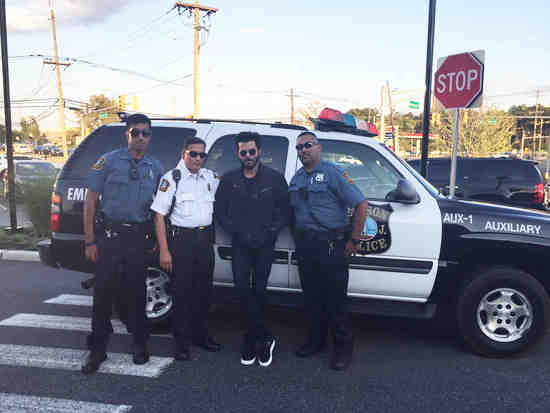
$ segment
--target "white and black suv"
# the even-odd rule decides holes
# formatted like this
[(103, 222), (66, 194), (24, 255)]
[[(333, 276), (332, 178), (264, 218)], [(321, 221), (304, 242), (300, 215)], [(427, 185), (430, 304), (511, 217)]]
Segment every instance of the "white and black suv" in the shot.
[[(352, 310), (358, 312), (412, 317), (432, 318), (440, 308), (452, 308), (449, 324), (455, 325), (459, 334), (473, 351), (484, 355), (503, 356), (523, 351), (538, 341), (546, 331), (550, 320), (550, 216), (530, 210), (445, 198), (411, 167), (385, 146), (365, 133), (332, 120), (319, 119), (315, 132), (323, 146), (322, 157), (344, 169), (363, 192), (369, 202), (368, 216), (358, 254), (350, 259), (349, 297)], [(208, 157), (204, 166), (221, 174), (240, 165), (235, 152), (234, 135), (243, 131), (259, 132), (263, 137), (262, 162), (284, 174), (288, 182), (301, 166), (295, 149), (296, 137), (304, 128), (291, 125), (209, 120), (181, 120), (157, 119), (152, 122), (153, 136), (148, 152), (162, 162), (166, 171), (177, 164), (184, 139), (197, 135), (207, 142)], [(84, 258), (82, 216), (86, 177), (91, 166), (103, 153), (125, 146), (123, 122), (100, 127), (84, 140), (66, 163), (58, 178), (52, 198), (52, 239), (40, 243), (41, 260), (48, 265), (92, 273), (94, 267)], [(293, 242), (289, 229), (284, 229), (278, 239), (269, 283), (270, 299), (281, 304), (299, 304), (302, 298)], [(152, 320), (162, 320), (171, 314), (172, 302), (168, 287), (169, 278), (152, 259), (147, 282), (147, 316)], [(214, 291), (221, 296), (232, 293), (231, 250), (230, 237), (216, 225)]]

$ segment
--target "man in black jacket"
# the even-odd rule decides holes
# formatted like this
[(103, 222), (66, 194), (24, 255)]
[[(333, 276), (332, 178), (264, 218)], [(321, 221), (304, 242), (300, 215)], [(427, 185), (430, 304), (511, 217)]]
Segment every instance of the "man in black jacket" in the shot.
[(290, 210), (287, 184), (282, 174), (260, 163), (261, 145), (261, 136), (256, 132), (240, 132), (235, 138), (238, 157), (242, 164), (241, 168), (226, 173), (222, 178), (215, 197), (214, 212), (219, 223), (232, 237), (232, 266), (234, 282), (239, 294), (242, 310), (246, 317), (247, 331), (244, 338), (241, 361), (244, 366), (254, 364), (257, 355), (261, 366), (267, 367), (271, 364), (273, 351), (276, 343), (275, 338), (265, 325), (264, 312), (267, 282), (271, 269), (275, 243), (278, 233), (289, 221)]

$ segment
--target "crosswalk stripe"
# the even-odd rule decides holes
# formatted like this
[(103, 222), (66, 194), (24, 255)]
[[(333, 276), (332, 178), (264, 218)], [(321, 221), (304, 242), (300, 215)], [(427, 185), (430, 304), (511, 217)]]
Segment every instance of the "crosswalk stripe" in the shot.
[(46, 397), (42, 397), (19, 395), (14, 394), (0, 393), (0, 413), (11, 413), (15, 412), (22, 413), (37, 413), (41, 412), (56, 413), (120, 413), (129, 412), (133, 406), (123, 405), (118, 405), (60, 399)]
[[(87, 317), (81, 317), (63, 316), (21, 313), (0, 321), (0, 326), (30, 327), (62, 330), (81, 331), (91, 332), (91, 319)], [(114, 332), (117, 334), (128, 334), (124, 324), (119, 320), (115, 319), (111, 320)]]
[[(69, 370), (74, 371), (79, 371), (86, 358), (88, 351), (74, 349), (68, 349), (49, 347), (18, 345), (0, 344), (0, 364), (14, 366), (46, 368)], [(108, 353), (108, 358), (100, 367), (99, 372), (106, 373), (124, 375), (154, 378), (159, 376), (167, 366), (173, 362), (174, 358), (152, 356), (147, 364), (137, 365), (133, 363), (131, 354), (113, 353)]]
[(68, 305), (72, 305), (92, 307), (93, 303), (93, 297), (88, 295), (63, 294), (58, 296), (44, 301), (46, 303)]

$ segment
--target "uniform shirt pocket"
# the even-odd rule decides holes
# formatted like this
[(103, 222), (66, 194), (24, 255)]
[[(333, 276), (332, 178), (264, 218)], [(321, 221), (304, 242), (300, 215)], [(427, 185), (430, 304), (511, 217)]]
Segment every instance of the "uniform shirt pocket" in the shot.
[(176, 194), (176, 203), (178, 208), (181, 208), (181, 212), (183, 216), (188, 216), (192, 215), (196, 202), (196, 196), (192, 193), (184, 192)]
[(308, 190), (308, 196), (310, 201), (314, 204), (322, 204), (330, 199), (330, 190), (328, 185), (325, 181), (320, 183), (315, 183), (307, 188)]
[(119, 200), (128, 199), (128, 194), (129, 178), (127, 174), (111, 174), (107, 179), (104, 187), (103, 198), (110, 200)]

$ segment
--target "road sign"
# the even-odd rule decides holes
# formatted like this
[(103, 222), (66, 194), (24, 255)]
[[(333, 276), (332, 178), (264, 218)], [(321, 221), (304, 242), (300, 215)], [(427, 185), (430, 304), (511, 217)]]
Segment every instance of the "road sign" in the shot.
[(107, 117), (107, 113), (105, 112), (100, 112), (99, 114), (99, 118), (102, 119), (108, 118)]
[(434, 94), (438, 101), (446, 108), (469, 108), (481, 106), (483, 86), (485, 51), (476, 51), (474, 52), (463, 53), (444, 57), (438, 60), (438, 68), (435, 74), (435, 87)]
[(419, 102), (417, 101), (410, 100), (409, 103), (408, 107), (412, 109), (419, 109)]

